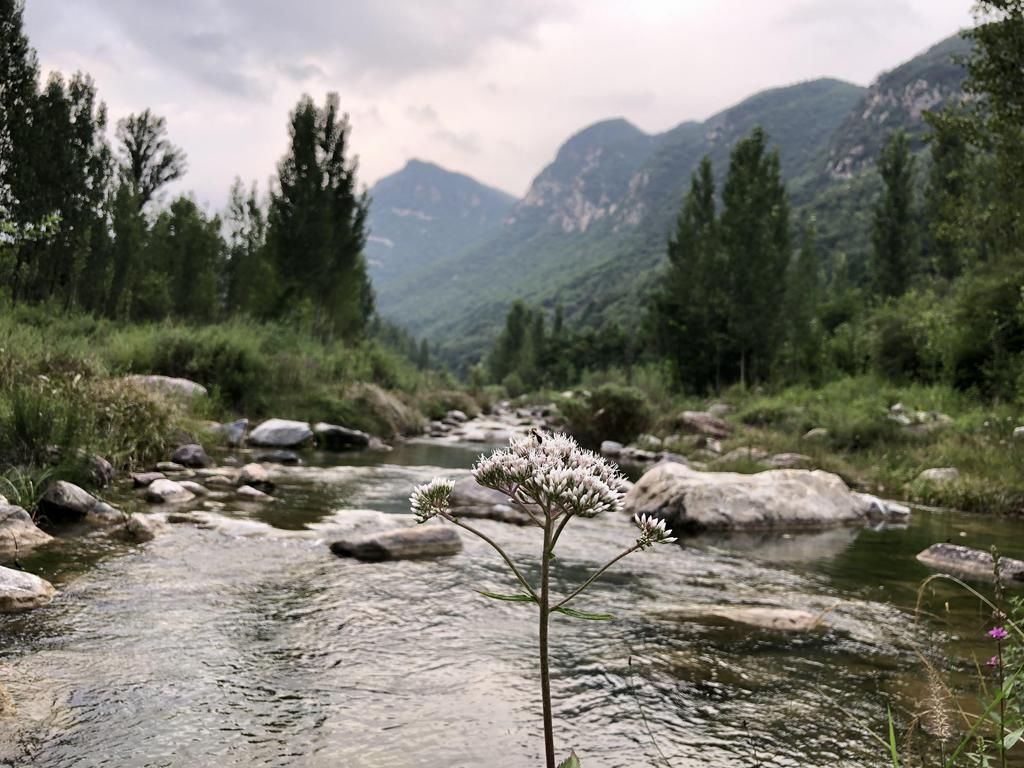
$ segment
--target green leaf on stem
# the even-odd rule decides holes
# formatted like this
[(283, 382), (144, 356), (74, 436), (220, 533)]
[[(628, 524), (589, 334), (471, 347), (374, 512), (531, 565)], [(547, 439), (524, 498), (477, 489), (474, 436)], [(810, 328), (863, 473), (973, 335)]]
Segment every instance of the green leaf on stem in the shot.
[(1009, 750), (1019, 741), (1024, 733), (1024, 727), (1018, 729), (1006, 734), (1003, 741), (1004, 745), (1004, 749)]
[(570, 755), (566, 760), (559, 764), (558, 768), (581, 768), (581, 762), (573, 750)]
[(480, 590), (475, 590), (480, 594), (486, 597), (497, 600), (515, 602), (525, 602), (534, 603), (535, 601), (532, 596), (525, 594), (517, 594), (511, 595), (494, 593)]
[(565, 607), (559, 607), (552, 610), (572, 618), (595, 621), (609, 621), (614, 619), (613, 615), (605, 613), (592, 613)]

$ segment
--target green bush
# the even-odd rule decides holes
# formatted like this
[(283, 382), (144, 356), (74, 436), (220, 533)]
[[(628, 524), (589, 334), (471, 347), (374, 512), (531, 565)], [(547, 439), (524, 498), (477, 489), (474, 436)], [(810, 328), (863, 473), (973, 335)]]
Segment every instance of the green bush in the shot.
[(605, 384), (596, 388), (588, 396), (564, 400), (561, 407), (567, 422), (567, 430), (582, 444), (591, 448), (597, 448), (602, 440), (612, 440), (628, 443), (650, 426), (652, 414), (644, 393), (637, 389), (615, 384)]
[(429, 419), (442, 419), (450, 410), (460, 410), (472, 419), (480, 414), (480, 409), (475, 399), (467, 393), (456, 390), (433, 390), (417, 397), (417, 404), (421, 412)]

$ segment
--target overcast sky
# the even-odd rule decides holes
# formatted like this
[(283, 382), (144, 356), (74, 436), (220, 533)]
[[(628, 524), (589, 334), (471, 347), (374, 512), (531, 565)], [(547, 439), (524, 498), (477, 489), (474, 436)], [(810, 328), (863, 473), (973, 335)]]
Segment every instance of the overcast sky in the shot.
[(519, 195), (570, 134), (601, 118), (623, 116), (648, 132), (660, 132), (688, 119), (703, 119), (761, 89), (827, 75), (863, 84), (970, 23), (970, 0), (290, 0), (27, 0), (26, 27), (45, 70), (88, 71), (95, 79), (112, 121), (147, 107), (167, 117), (171, 139), (187, 151), (190, 171), (181, 186), (215, 208), (223, 204), (233, 177), (258, 181), (262, 191), (286, 147), (288, 113), (304, 91), (321, 102), (326, 91), (336, 90), (353, 123), (352, 146), (360, 158), (360, 179), (368, 185), (417, 156)]

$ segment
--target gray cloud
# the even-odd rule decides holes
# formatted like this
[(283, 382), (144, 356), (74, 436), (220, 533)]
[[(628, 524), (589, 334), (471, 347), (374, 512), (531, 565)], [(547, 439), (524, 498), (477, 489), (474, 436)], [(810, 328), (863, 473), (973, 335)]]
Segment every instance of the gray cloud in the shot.
[(422, 106), (410, 105), (406, 108), (405, 113), (408, 118), (414, 122), (428, 125), (437, 124), (439, 120), (437, 113), (431, 105), (427, 104)]
[[(304, 60), (312, 57), (329, 62), (333, 77), (392, 83), (414, 73), (465, 65), (496, 41), (530, 41), (538, 23), (567, 11), (567, 0), (449, 0), (425, 3), (402, 0), (306, 0), (288, 5), (272, 0), (78, 0), (75, 10), (110, 22), (141, 51), (168, 68), (228, 94), (244, 97), (264, 97), (272, 84), (260, 80), (257, 74), (269, 65), (299, 81), (317, 73)], [(66, 8), (63, 3), (43, 3), (32, 9), (37, 24), (42, 27), (57, 22)]]
[(470, 155), (474, 155), (479, 154), (481, 149), (479, 136), (472, 132), (461, 133), (445, 129), (438, 129), (431, 134), (431, 138), (442, 143), (455, 150), (463, 154)]

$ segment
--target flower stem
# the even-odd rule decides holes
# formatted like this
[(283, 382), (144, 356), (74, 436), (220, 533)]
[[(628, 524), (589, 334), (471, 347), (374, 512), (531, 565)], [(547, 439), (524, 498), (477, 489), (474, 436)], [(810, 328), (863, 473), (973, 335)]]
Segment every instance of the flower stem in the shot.
[(545, 532), (541, 576), (541, 592), (539, 606), (539, 649), (546, 759), (546, 768), (555, 768), (555, 760), (552, 709), (550, 687), (549, 654), (548, 648), (550, 565), (551, 556), (552, 522), (549, 516), (545, 516)]
[(539, 599), (538, 595), (507, 554), (496, 542), (489, 537), (478, 530), (462, 522), (448, 513), (441, 513), (442, 517), (459, 527), (464, 529), (480, 538), (490, 545), (499, 554), (509, 567), (519, 582), (536, 603)]

